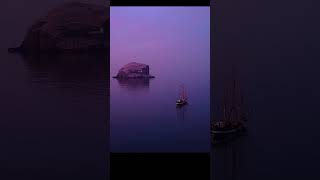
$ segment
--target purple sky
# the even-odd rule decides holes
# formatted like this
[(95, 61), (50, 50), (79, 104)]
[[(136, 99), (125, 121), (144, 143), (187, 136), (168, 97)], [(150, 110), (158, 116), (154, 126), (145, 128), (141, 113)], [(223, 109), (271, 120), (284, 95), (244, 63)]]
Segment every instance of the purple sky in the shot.
[[(116, 79), (110, 79), (110, 100), (112, 151), (121, 152), (152, 152), (156, 151), (167, 152), (209, 152), (209, 133), (208, 129), (210, 120), (210, 6), (207, 7), (111, 7), (110, 13), (111, 27), (111, 54), (110, 65), (111, 76), (116, 75), (121, 66), (131, 61), (148, 64), (150, 68), (150, 74), (155, 76), (143, 90), (125, 85), (120, 85)], [(180, 84), (185, 84), (190, 102), (187, 117), (183, 123), (177, 119), (177, 111), (175, 107), (175, 103), (178, 93)], [(157, 141), (153, 141), (151, 137), (157, 137)], [(137, 59), (133, 60), (136, 55)]]
[(110, 13), (111, 19), (111, 73), (116, 73), (112, 70), (118, 70), (123, 65), (131, 61), (134, 56), (138, 58), (142, 59), (142, 63), (146, 63), (151, 65), (158, 66), (164, 62), (164, 59), (180, 59), (182, 58), (186, 60), (193, 58), (193, 64), (197, 58), (206, 59), (205, 63), (209, 62), (210, 50), (210, 6), (206, 7), (111, 7)]

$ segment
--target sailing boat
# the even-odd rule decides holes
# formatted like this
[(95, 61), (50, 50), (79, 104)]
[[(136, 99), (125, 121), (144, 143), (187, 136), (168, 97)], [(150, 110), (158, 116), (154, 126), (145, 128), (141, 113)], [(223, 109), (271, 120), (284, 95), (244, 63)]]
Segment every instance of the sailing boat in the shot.
[(186, 92), (186, 91), (183, 85), (182, 84), (180, 89), (179, 96), (179, 97), (176, 101), (176, 105), (178, 106), (182, 106), (187, 104), (188, 102), (187, 103), (188, 98)]
[(240, 90), (238, 81), (236, 79), (234, 71), (233, 74), (232, 85), (230, 94), (229, 94), (227, 89), (225, 92), (225, 96), (223, 100), (222, 106), (223, 112), (223, 116), (221, 120), (219, 121), (214, 121), (211, 126), (211, 132), (213, 135), (213, 141), (222, 140), (228, 137), (234, 137), (240, 133), (246, 131), (246, 128), (244, 122), (248, 120), (248, 113), (247, 113), (245, 108), (244, 107), (244, 98)]

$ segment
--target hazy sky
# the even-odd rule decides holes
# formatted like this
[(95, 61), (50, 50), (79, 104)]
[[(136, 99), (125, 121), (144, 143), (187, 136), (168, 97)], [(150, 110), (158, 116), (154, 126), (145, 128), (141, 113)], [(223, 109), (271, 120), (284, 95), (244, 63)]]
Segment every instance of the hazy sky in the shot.
[[(150, 74), (156, 76), (142, 89), (134, 89), (136, 85), (120, 85), (117, 80), (111, 79), (110, 99), (112, 151), (123, 152), (209, 152), (209, 134), (208, 130), (210, 119), (210, 22), (210, 6), (206, 7), (111, 7), (110, 14), (111, 26), (111, 53), (110, 66), (111, 76), (114, 76), (123, 65), (131, 61), (148, 64), (150, 68)], [(179, 121), (175, 104), (180, 84), (185, 84), (190, 102), (185, 121)], [(151, 141), (150, 137), (157, 137), (157, 141)], [(137, 59), (133, 60), (136, 55)]]
[(159, 62), (167, 56), (181, 58), (198, 58), (207, 59), (210, 55), (210, 6), (206, 7), (111, 7), (110, 13), (111, 19), (111, 66), (120, 66), (119, 61), (122, 65), (130, 61), (135, 56), (144, 60), (144, 62), (150, 63), (150, 59), (153, 59), (151, 64), (156, 65), (155, 61)]

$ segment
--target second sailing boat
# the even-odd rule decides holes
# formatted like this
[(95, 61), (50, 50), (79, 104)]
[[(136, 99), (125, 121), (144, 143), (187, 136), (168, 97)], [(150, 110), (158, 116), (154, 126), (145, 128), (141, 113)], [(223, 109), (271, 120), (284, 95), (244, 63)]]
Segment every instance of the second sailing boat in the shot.
[(177, 108), (178, 107), (180, 107), (187, 104), (188, 102), (188, 98), (186, 92), (186, 91), (183, 85), (181, 85), (181, 88), (179, 93), (179, 97), (176, 101)]
[(240, 89), (238, 83), (236, 80), (234, 72), (233, 74), (232, 87), (230, 92), (227, 90), (225, 90), (225, 95), (224, 100), (220, 107), (223, 110), (222, 115), (222, 119), (218, 120), (214, 120), (211, 125), (211, 132), (213, 136), (213, 141), (214, 143), (218, 142), (222, 142), (227, 139), (232, 138), (238, 135), (238, 134), (246, 131), (246, 128), (244, 122), (248, 120), (248, 114), (247, 110), (244, 105), (244, 99), (242, 95), (241, 94)]

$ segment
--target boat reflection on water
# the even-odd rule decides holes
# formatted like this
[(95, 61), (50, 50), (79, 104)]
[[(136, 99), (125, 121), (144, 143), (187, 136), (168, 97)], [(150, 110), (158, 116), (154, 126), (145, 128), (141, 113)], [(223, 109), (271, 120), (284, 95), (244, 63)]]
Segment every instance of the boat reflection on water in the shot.
[(127, 90), (132, 91), (149, 91), (150, 81), (152, 81), (151, 79), (147, 78), (133, 78), (129, 79), (116, 79), (120, 87)]
[(177, 119), (179, 120), (183, 120), (188, 119), (186, 117), (188, 109), (188, 107), (186, 106), (182, 106), (184, 107), (176, 108), (177, 115)]
[(241, 161), (243, 155), (239, 149), (241, 138), (236, 140), (222, 146), (214, 146), (212, 149), (211, 164), (212, 162), (212, 175), (213, 179), (222, 180), (233, 180), (238, 179), (239, 173), (239, 166), (242, 164)]

